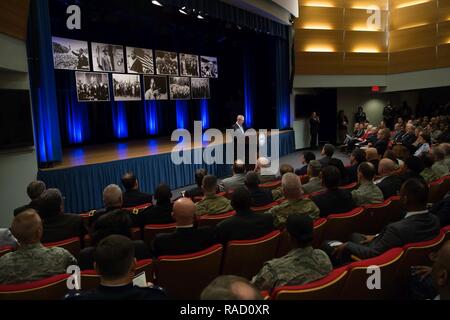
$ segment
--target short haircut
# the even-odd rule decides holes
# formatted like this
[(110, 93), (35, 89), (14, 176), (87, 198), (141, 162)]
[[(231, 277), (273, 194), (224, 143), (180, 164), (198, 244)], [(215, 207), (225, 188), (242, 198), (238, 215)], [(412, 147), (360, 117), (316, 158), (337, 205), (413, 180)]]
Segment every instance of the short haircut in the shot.
[(13, 236), (17, 239), (19, 243), (28, 244), (35, 240), (36, 234), (40, 227), (42, 230), (42, 221), (36, 210), (30, 208), (23, 211), (16, 216), (15, 216), (11, 226), (11, 232)]
[(328, 166), (323, 169), (322, 174), (322, 181), (324, 185), (327, 189), (336, 189), (339, 187), (341, 178), (341, 173), (339, 169), (337, 167), (333, 166)]
[(234, 191), (231, 198), (231, 206), (232, 206), (234, 210), (238, 211), (239, 210), (249, 210), (251, 206), (251, 195), (247, 188), (241, 187), (240, 187), (235, 190)]
[(314, 153), (309, 151), (305, 152), (304, 151), (303, 156), (304, 158), (306, 163), (308, 164), (310, 161), (315, 160), (316, 160), (316, 157)]
[(313, 177), (318, 177), (320, 174), (322, 170), (322, 167), (320, 162), (316, 160), (312, 160), (308, 165), (307, 169)]
[(366, 161), (366, 152), (363, 150), (358, 148), (353, 150), (352, 155), (357, 163), (359, 164)]
[(422, 159), (416, 156), (413, 156), (405, 160), (405, 166), (410, 170), (415, 173), (420, 174), (423, 170), (425, 167), (423, 162)]
[(368, 162), (364, 162), (359, 165), (358, 170), (366, 180), (371, 181), (374, 179), (376, 172), (375, 167), (372, 163)]
[(341, 159), (334, 158), (329, 161), (329, 166), (333, 166), (337, 168), (340, 172), (341, 174), (341, 178), (343, 178), (347, 176), (347, 171)]
[(245, 184), (247, 187), (248, 188), (253, 189), (257, 188), (260, 183), (260, 179), (258, 174), (256, 172), (252, 171), (251, 171), (246, 174)]
[(291, 165), (287, 164), (282, 164), (280, 167), (280, 175), (282, 176), (287, 173), (294, 173), (294, 169)]
[(119, 279), (127, 275), (133, 262), (135, 254), (135, 251), (133, 243), (129, 238), (119, 235), (111, 235), (102, 240), (95, 249), (94, 254), (94, 260), (96, 264), (96, 269), (102, 278), (109, 280)]
[(28, 197), (32, 200), (38, 199), (42, 193), (46, 190), (46, 186), (44, 182), (40, 181), (32, 181), (27, 187), (27, 193)]
[(444, 149), (437, 146), (436, 146), (432, 148), (432, 153), (434, 156), (436, 162), (441, 161), (445, 159), (445, 154)]
[(200, 298), (202, 300), (261, 300), (263, 299), (258, 289), (253, 285), (247, 279), (240, 277), (232, 275), (222, 275), (213, 280), (203, 291)]
[(168, 203), (170, 202), (172, 197), (172, 193), (170, 187), (166, 184), (161, 184), (157, 186), (154, 196), (156, 201), (159, 203)]
[(327, 157), (332, 157), (335, 151), (335, 149), (333, 145), (329, 144), (325, 144), (323, 148), (324, 152)]
[(433, 154), (427, 153), (422, 153), (422, 155), (420, 157), (422, 161), (425, 168), (431, 168), (435, 162), (435, 156)]
[(103, 196), (104, 204), (106, 207), (110, 207), (121, 206), (122, 204), (122, 191), (119, 186), (115, 185), (116, 184), (111, 184), (106, 187), (103, 192)]
[(203, 179), (208, 173), (206, 169), (202, 168), (197, 170), (196, 169), (195, 176), (195, 181), (198, 187), (201, 187), (202, 185)]
[(131, 239), (131, 232), (132, 222), (130, 217), (128, 213), (118, 209), (110, 212), (99, 217), (94, 223), (92, 233), (92, 245), (95, 246), (103, 239), (111, 235), (121, 235)]
[(205, 191), (210, 192), (215, 192), (217, 188), (217, 177), (213, 175), (206, 175), (203, 179), (202, 185)]
[(299, 177), (293, 173), (286, 173), (282, 178), (282, 187), (283, 193), (286, 198), (300, 196), (303, 194)]
[(136, 184), (137, 180), (136, 176), (131, 172), (128, 172), (124, 174), (121, 179), (122, 184), (127, 192), (132, 189), (133, 189)]
[(426, 143), (431, 144), (431, 135), (429, 133), (423, 132), (422, 131), (421, 136), (424, 140)]
[(236, 160), (233, 165), (233, 172), (237, 174), (240, 174), (245, 172), (245, 163), (239, 160)]
[(290, 236), (296, 240), (296, 242), (302, 246), (305, 246), (309, 244), (313, 241), (313, 221), (308, 215), (304, 214), (292, 214), (288, 216), (286, 223), (286, 228)]
[(422, 179), (408, 179), (402, 186), (401, 191), (406, 195), (408, 199), (408, 203), (415, 204), (419, 206), (426, 206), (428, 202), (429, 188), (426, 182)]
[(63, 198), (61, 192), (57, 189), (51, 188), (44, 191), (41, 195), (39, 199), (38, 210), (40, 215), (42, 219), (45, 219), (56, 215), (61, 213), (61, 207), (63, 203)]

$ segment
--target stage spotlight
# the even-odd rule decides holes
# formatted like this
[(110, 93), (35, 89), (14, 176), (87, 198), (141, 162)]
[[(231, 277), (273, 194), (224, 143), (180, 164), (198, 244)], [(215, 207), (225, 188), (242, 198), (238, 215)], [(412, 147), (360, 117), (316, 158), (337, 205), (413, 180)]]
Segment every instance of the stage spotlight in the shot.
[(179, 8), (179, 12), (185, 15), (189, 15), (188, 14), (185, 10), (186, 10), (186, 6), (183, 6), (180, 10)]
[(200, 12), (197, 16), (198, 19), (203, 20), (205, 19), (201, 14)]
[(154, 4), (154, 5), (162, 7), (163, 6), (160, 2), (156, 0), (152, 0), (152, 4)]

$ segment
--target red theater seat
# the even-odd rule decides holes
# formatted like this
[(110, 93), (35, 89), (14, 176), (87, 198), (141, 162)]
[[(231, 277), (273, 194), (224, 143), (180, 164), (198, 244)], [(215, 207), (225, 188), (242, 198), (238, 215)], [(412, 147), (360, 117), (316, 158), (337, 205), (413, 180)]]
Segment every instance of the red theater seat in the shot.
[(338, 187), (341, 189), (352, 191), (352, 190), (356, 189), (357, 185), (358, 186), (357, 182), (355, 182), (344, 186)]
[(59, 300), (63, 299), (68, 290), (67, 285), (68, 274), (61, 274), (63, 275), (58, 275), (45, 279), (27, 283), (7, 285), (0, 285), (0, 300)]
[(440, 230), (444, 233), (445, 237), (444, 242), (450, 240), (450, 226), (447, 226), (443, 228)]
[(339, 300), (346, 279), (348, 274), (347, 266), (333, 270), (328, 276), (321, 279), (304, 285), (294, 286), (285, 286), (277, 288), (272, 292), (271, 299), (274, 300)]
[(370, 235), (379, 233), (384, 227), (390, 223), (398, 221), (402, 219), (403, 209), (400, 200), (400, 196), (395, 196), (388, 199), (380, 204), (373, 204), (365, 206), (365, 210), (364, 212), (365, 218), (364, 225), (361, 226), (360, 233), (366, 234)]
[(229, 275), (235, 275), (250, 279), (259, 272), (265, 262), (275, 258), (279, 243), (280, 235), (280, 231), (274, 231), (267, 235), (257, 239), (249, 240), (230, 241), (226, 246), (224, 256), (222, 274)]
[(9, 246), (2, 246), (4, 247), (0, 247), (0, 257), (8, 253), (13, 251), (13, 248)]
[[(399, 283), (396, 280), (396, 273), (400, 263), (403, 252), (402, 248), (392, 248), (380, 256), (355, 262), (349, 265), (349, 274), (344, 286), (342, 293), (342, 298), (345, 299), (361, 300), (384, 299), (395, 299)], [(368, 267), (375, 266), (379, 267), (380, 285), (381, 289), (369, 289), (367, 283), (372, 284), (375, 283), (368, 278), (374, 274), (374, 272), (368, 272)]]
[(429, 186), (429, 193), (428, 202), (430, 203), (434, 203), (438, 202), (443, 199), (443, 198), (445, 194), (443, 193), (445, 188), (444, 181), (443, 177), (430, 183)]
[(231, 217), (235, 215), (236, 213), (235, 211), (231, 211), (226, 213), (220, 214), (208, 214), (200, 216), (198, 220), (198, 225), (201, 226), (209, 226), (213, 227), (215, 226), (222, 221)]
[(81, 249), (80, 239), (77, 237), (73, 237), (75, 238), (72, 238), (61, 241), (49, 243), (43, 243), (43, 246), (50, 248), (53, 247), (60, 247), (65, 249), (68, 251), (76, 258), (78, 257)]
[(140, 212), (153, 205), (152, 203), (147, 203), (139, 206), (124, 208), (122, 208), (123, 211), (132, 212), (130, 213), (138, 214)]
[(157, 259), (155, 267), (156, 283), (160, 286), (166, 289), (168, 296), (173, 299), (183, 299), (188, 300), (199, 299), (202, 290), (213, 280), (220, 274), (223, 249), (222, 245), (216, 245), (197, 253), (184, 255), (172, 256), (162, 256)]
[(260, 188), (268, 190), (272, 190), (278, 188), (280, 185), (281, 187), (281, 180), (275, 180), (277, 181), (272, 181), (264, 183), (259, 185)]
[(254, 213), (264, 213), (266, 212), (275, 206), (278, 205), (278, 202), (274, 202), (265, 206), (253, 207), (251, 208)]
[(364, 208), (359, 207), (347, 213), (329, 215), (323, 231), (322, 238), (324, 240), (339, 240), (343, 242), (347, 241), (352, 233), (359, 231), (360, 227), (364, 222), (363, 217)]
[(144, 228), (144, 240), (149, 247), (150, 247), (151, 244), (156, 235), (160, 233), (170, 233), (176, 230), (176, 225), (177, 224), (174, 223), (170, 224), (154, 224), (146, 225)]

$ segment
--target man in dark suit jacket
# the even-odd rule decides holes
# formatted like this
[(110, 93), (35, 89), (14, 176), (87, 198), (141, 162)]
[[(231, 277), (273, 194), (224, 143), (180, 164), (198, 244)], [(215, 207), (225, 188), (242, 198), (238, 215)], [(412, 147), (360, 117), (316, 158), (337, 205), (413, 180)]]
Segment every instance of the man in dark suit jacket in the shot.
[(39, 203), (38, 203), (40, 195), (46, 190), (46, 186), (44, 182), (40, 181), (32, 181), (27, 187), (27, 194), (31, 201), (29, 204), (19, 207), (14, 210), (14, 216), (16, 216), (20, 213), (30, 208), (33, 209), (38, 210)]
[(264, 206), (269, 204), (273, 202), (273, 198), (271, 190), (266, 190), (259, 187), (260, 181), (258, 174), (252, 171), (246, 174), (245, 184), (250, 194), (251, 206), (254, 207)]
[(143, 210), (139, 215), (140, 225), (142, 227), (149, 224), (169, 224), (174, 222), (172, 215), (172, 201), (171, 203), (172, 194), (171, 190), (169, 186), (165, 184), (160, 184), (155, 191), (155, 196), (156, 204)]
[(410, 179), (417, 179), (425, 181), (423, 177), (419, 174), (424, 170), (425, 167), (423, 161), (419, 157), (413, 156), (405, 160), (405, 168), (406, 168), (405, 172), (401, 175), (398, 177), (403, 181), (401, 182), (405, 182)]
[[(111, 184), (104, 188), (103, 193), (103, 198), (104, 208), (100, 209), (94, 211), (93, 215), (89, 221), (90, 225), (94, 224), (97, 219), (104, 215), (117, 209), (122, 209), (123, 198), (122, 191), (119, 186), (115, 185), (116, 184)], [(133, 225), (138, 226), (137, 221), (133, 221)], [(134, 215), (136, 220), (138, 216)]]
[(401, 137), (400, 142), (401, 144), (409, 149), (411, 149), (412, 144), (414, 143), (417, 138), (416, 139), (415, 131), (415, 127), (411, 124), (407, 124), (406, 127), (406, 133)]
[(357, 175), (359, 165), (364, 162), (366, 161), (366, 152), (361, 149), (357, 148), (353, 150), (351, 154), (350, 159), (351, 166), (347, 168), (348, 183), (353, 183), (358, 181), (358, 173)]
[(245, 134), (245, 130), (246, 130), (244, 123), (245, 123), (245, 117), (242, 115), (238, 115), (237, 120), (235, 124), (233, 124), (232, 128), (234, 131), (238, 131), (241, 134)]
[(87, 232), (83, 222), (82, 217), (76, 214), (67, 214), (63, 212), (64, 209), (62, 193), (57, 189), (48, 189), (42, 193), (39, 203), (39, 214), (43, 222), (43, 231), (42, 242), (45, 243), (61, 241), (74, 237), (78, 237), (82, 238)]
[(379, 163), (378, 173), (381, 178), (374, 182), (381, 190), (383, 194), (385, 200), (393, 196), (398, 195), (402, 184), (402, 180), (395, 174), (396, 169), (396, 165), (394, 161), (390, 159), (384, 158)]
[(135, 175), (131, 172), (127, 172), (122, 176), (121, 180), (124, 188), (125, 188), (125, 192), (123, 192), (123, 207), (126, 208), (134, 207), (150, 203), (152, 203), (152, 195), (145, 193), (139, 191), (139, 185), (138, 180)]
[(158, 257), (162, 255), (179, 255), (193, 253), (201, 251), (210, 247), (218, 242), (213, 228), (207, 227), (194, 228), (194, 224), (196, 213), (196, 205), (188, 198), (181, 198), (175, 202), (173, 208), (173, 216), (176, 222), (177, 228), (174, 232), (166, 234), (158, 234), (152, 244), (152, 251), (154, 256)]
[(438, 218), (427, 211), (428, 192), (429, 193), (428, 185), (421, 180), (411, 179), (404, 183), (400, 191), (401, 200), (405, 207), (407, 213), (404, 219), (387, 225), (378, 235), (364, 235), (356, 233), (351, 236), (351, 240), (333, 249), (325, 248), (331, 255), (335, 266), (351, 261), (350, 255), (354, 255), (365, 260), (382, 254), (390, 249), (397, 247), (401, 247), (409, 243), (431, 240), (438, 235), (440, 231), (440, 226)]
[(303, 152), (302, 159), (303, 157), (302, 161), (303, 167), (296, 169), (295, 172), (296, 175), (302, 176), (307, 174), (307, 169), (308, 165), (312, 160), (316, 160), (316, 157), (314, 153), (310, 151), (308, 151), (304, 153)]
[(312, 197), (312, 200), (317, 206), (320, 210), (320, 217), (326, 217), (331, 214), (345, 213), (350, 211), (355, 208), (355, 204), (353, 200), (351, 192), (347, 190), (339, 189), (341, 175), (339, 169), (334, 166), (328, 166), (323, 170), (322, 175), (322, 184), (327, 190), (323, 193), (316, 196)]
[(249, 240), (258, 238), (268, 234), (274, 230), (273, 223), (273, 217), (269, 214), (257, 214), (252, 212), (250, 208), (251, 204), (251, 199), (250, 192), (245, 188), (240, 188), (235, 190), (232, 196), (231, 204), (236, 213), (236, 215), (221, 222), (217, 226), (217, 232), (219, 240), (224, 244), (233, 240)]
[(192, 199), (195, 197), (202, 197), (204, 194), (202, 187), (203, 178), (208, 174), (206, 169), (201, 168), (203, 169), (197, 169), (195, 173), (195, 177), (196, 187), (190, 189), (185, 191), (184, 196)]

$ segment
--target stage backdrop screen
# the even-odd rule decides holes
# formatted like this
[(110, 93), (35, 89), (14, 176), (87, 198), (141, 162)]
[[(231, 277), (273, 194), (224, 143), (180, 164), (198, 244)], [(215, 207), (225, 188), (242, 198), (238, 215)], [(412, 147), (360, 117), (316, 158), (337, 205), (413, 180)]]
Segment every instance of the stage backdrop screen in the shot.
[(0, 150), (14, 149), (17, 148), (33, 146), (34, 144), (32, 125), (30, 98), (28, 90), (14, 90), (0, 89), (0, 101), (2, 102), (2, 106), (0, 109)]
[(85, 70), (90, 71), (90, 62), (89, 55), (88, 42), (63, 38), (56, 37), (52, 37), (53, 56), (54, 64), (54, 69), (75, 70)]

